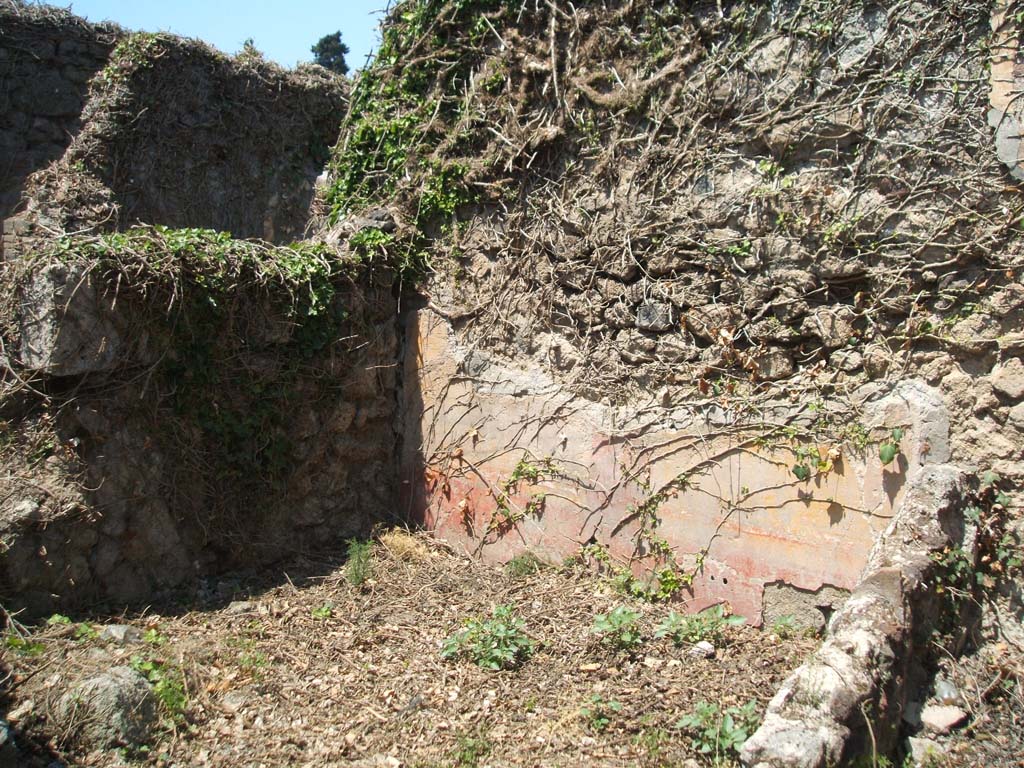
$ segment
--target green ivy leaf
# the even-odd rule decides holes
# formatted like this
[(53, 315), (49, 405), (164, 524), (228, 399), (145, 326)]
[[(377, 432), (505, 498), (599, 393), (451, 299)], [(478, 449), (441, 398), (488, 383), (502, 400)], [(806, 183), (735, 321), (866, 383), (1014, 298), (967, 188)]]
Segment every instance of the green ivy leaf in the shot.
[(793, 473), (799, 481), (806, 481), (811, 475), (810, 469), (806, 465), (797, 464), (792, 469)]
[(899, 452), (896, 444), (891, 442), (881, 443), (879, 447), (879, 457), (883, 465), (888, 465), (895, 459)]

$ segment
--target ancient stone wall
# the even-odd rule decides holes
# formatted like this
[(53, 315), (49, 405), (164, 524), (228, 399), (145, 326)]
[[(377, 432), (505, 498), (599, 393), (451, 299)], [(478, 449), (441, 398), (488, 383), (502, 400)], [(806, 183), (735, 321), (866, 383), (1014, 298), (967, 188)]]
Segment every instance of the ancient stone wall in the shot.
[(67, 12), (54, 8), (4, 0), (0, 4), (0, 220), (8, 216), (16, 209), (27, 176), (61, 156), (81, 126), (80, 118), (86, 99), (89, 81), (104, 66), (122, 30), (109, 26), (88, 24)]
[[(127, 275), (65, 259), (36, 267), (22, 288), (20, 352), (5, 377), (3, 502), (0, 506), (0, 602), (38, 614), (107, 600), (117, 604), (138, 603), (203, 575), (308, 551), (325, 551), (350, 536), (365, 536), (375, 522), (390, 518), (395, 508), (395, 432), (397, 329), (389, 274), (359, 269), (331, 278), (326, 323), (312, 324), (293, 312), (287, 284), (246, 282), (244, 268), (230, 293), (210, 293), (185, 278), (174, 288), (178, 304), (167, 310), (167, 294), (156, 279), (146, 287), (114, 284)], [(200, 269), (179, 253), (183, 270)], [(270, 251), (268, 259), (290, 257)]]
[(253, 54), (232, 59), (203, 44), (160, 35), (138, 34), (125, 37), (92, 85), (82, 119), (85, 126), (60, 160), (31, 179), (28, 194), (38, 203), (32, 217), (45, 223), (50, 231), (124, 228), (139, 222), (175, 227), (205, 227), (273, 242), (289, 242), (302, 236), (309, 216), (316, 178), (322, 171), (346, 107), (346, 81), (315, 65), (287, 72)]
[[(254, 56), (232, 59), (196, 42), (140, 33), (111, 40), (98, 55), (80, 118), (82, 127), (50, 165), (36, 172), (26, 186), (22, 210), (5, 222), (2, 386), (4, 485), (0, 506), (0, 598), (5, 606), (40, 613), (108, 601), (121, 605), (147, 600), (204, 574), (332, 547), (393, 514), (396, 504), (394, 414), (397, 402), (397, 308), (388, 269), (364, 265), (321, 242), (275, 247), (303, 235), (315, 186), (346, 105), (346, 82), (317, 67), (287, 72)], [(72, 42), (99, 32), (73, 16), (9, 5), (5, 14), (55, 23), (53, 50), (73, 50)], [(19, 98), (43, 78), (21, 71), (9, 90)]]
[[(710, 399), (667, 408), (655, 398), (618, 408), (580, 399), (539, 369), (505, 365), (482, 350), (459, 345), (449, 323), (426, 308), (411, 317), (407, 332), (403, 473), (407, 514), (471, 552), (504, 562), (525, 549), (556, 563), (590, 546), (602, 548), (615, 562), (629, 565), (637, 575), (656, 574), (654, 589), (666, 589), (667, 580), (682, 580), (675, 595), (696, 611), (723, 601), (754, 623), (794, 611), (819, 628), (846, 591), (855, 588), (876, 540), (899, 506), (906, 486), (926, 466), (949, 457), (949, 420), (939, 392), (918, 382), (903, 382), (894, 389), (867, 385), (847, 399), (829, 398), (802, 404), (784, 400), (763, 404), (756, 412), (726, 408)], [(765, 597), (788, 586), (813, 596), (798, 610), (775, 607)], [(894, 428), (901, 433), (891, 462), (879, 459), (879, 445), (891, 440)]]

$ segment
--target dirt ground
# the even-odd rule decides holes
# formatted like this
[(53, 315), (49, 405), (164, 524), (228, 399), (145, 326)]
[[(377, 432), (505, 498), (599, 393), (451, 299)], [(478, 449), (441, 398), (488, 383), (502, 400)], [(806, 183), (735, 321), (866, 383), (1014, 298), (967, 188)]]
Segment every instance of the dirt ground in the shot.
[[(518, 766), (688, 766), (715, 763), (715, 753), (701, 754), (693, 739), (700, 734), (678, 724), (706, 701), (724, 710), (755, 701), (757, 718), (783, 678), (813, 650), (818, 639), (732, 625), (716, 638), (714, 658), (695, 656), (693, 645), (654, 637), (654, 630), (672, 608), (623, 596), (602, 576), (580, 566), (545, 567), (523, 573), (459, 556), (427, 537), (391, 531), (374, 544), (365, 582), (354, 586), (352, 565), (308, 561), (290, 566), (274, 586), (225, 578), (181, 607), (101, 620), (78, 617), (36, 630), (28, 639), (34, 646), (5, 650), (13, 686), (8, 716), (23, 738), (35, 738), (39, 765), (111, 766), (136, 763), (164, 766), (304, 766), (347, 765), (387, 768)], [(136, 660), (158, 667), (183, 695), (180, 708), (162, 706), (163, 723), (144, 750), (84, 751), (46, 716), (70, 681)], [(478, 667), (470, 658), (442, 658), (443, 642), (475, 617), (487, 620), (498, 605), (512, 606), (534, 644), (534, 654), (514, 670), (492, 671)], [(1020, 754), (1020, 709), (999, 705), (996, 695), (976, 733), (963, 735), (948, 764), (1008, 765)], [(638, 612), (642, 641), (631, 651), (610, 647), (594, 629), (594, 618), (621, 605)], [(135, 626), (143, 637), (124, 646), (100, 639), (103, 624), (119, 623)], [(724, 750), (718, 764), (731, 765), (736, 753)]]
[[(675, 726), (701, 700), (727, 708), (755, 701), (759, 712), (783, 677), (814, 648), (816, 640), (796, 636), (782, 643), (774, 634), (742, 626), (728, 628), (710, 660), (690, 654), (693, 646), (653, 638), (653, 630), (671, 608), (637, 601), (615, 592), (607, 580), (584, 569), (546, 568), (522, 575), (455, 555), (426, 537), (391, 534), (373, 549), (370, 578), (359, 587), (351, 584), (342, 565), (322, 576), (285, 578), (283, 585), (239, 596), (215, 609), (117, 618), (142, 630), (145, 641), (127, 645), (105, 643), (75, 623), (49, 626), (31, 638), (44, 646), (37, 654), (7, 652), (17, 680), (11, 712), (57, 756), (76, 766), (116, 765), (130, 757), (161, 766), (261, 766), (354, 764), (369, 766), (668, 766), (696, 756), (688, 735)], [(75, 751), (45, 719), (48, 705), (75, 678), (129, 662), (136, 656), (182, 671), (188, 702), (176, 725), (169, 717), (146, 754)], [(484, 670), (468, 659), (442, 659), (442, 643), (472, 617), (488, 618), (496, 605), (512, 605), (536, 647), (533, 655), (516, 670)], [(632, 653), (607, 646), (593, 630), (594, 617), (623, 604), (638, 612), (644, 640)], [(306, 569), (323, 571), (322, 564), (309, 564)]]

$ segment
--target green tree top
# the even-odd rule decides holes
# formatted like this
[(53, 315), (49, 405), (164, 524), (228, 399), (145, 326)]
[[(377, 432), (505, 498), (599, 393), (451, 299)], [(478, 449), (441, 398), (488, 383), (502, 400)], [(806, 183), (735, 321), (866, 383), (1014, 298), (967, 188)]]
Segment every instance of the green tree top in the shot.
[(322, 37), (311, 49), (315, 63), (341, 75), (347, 74), (349, 69), (344, 56), (350, 52), (349, 47), (342, 42), (340, 31)]

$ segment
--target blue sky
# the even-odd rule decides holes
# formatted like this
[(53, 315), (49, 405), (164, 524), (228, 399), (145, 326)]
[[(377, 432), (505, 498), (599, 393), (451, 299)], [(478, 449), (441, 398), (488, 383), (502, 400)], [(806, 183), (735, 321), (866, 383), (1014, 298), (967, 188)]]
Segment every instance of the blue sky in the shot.
[(92, 21), (113, 21), (132, 31), (167, 31), (187, 37), (202, 39), (225, 53), (236, 53), (247, 38), (252, 38), (256, 46), (267, 58), (287, 67), (313, 59), (309, 48), (326, 34), (341, 30), (343, 41), (352, 49), (346, 59), (351, 69), (362, 67), (369, 53), (377, 47), (377, 25), (388, 0), (290, 0), (286, 2), (267, 2), (263, 0), (68, 0), (73, 12)]

